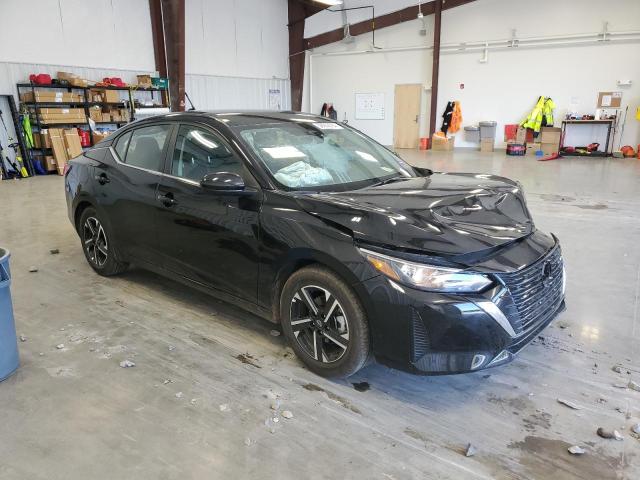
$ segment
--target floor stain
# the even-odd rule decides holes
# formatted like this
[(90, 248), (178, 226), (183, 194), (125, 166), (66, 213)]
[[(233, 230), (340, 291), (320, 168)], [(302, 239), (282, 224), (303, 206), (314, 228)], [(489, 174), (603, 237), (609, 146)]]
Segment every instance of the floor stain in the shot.
[(405, 434), (414, 439), (428, 443), (429, 441), (423, 434), (409, 427), (407, 427), (404, 431)]
[(364, 392), (369, 390), (370, 389), (370, 385), (369, 383), (365, 381), (366, 382), (358, 382), (352, 383), (354, 389), (360, 392)]
[(570, 455), (567, 450), (572, 445), (561, 440), (555, 440), (537, 436), (527, 436), (523, 441), (509, 443), (509, 448), (521, 451), (520, 463), (525, 469), (530, 478), (564, 478), (568, 476), (572, 478), (584, 478), (604, 480), (617, 480), (626, 463), (622, 457), (609, 456), (601, 452), (588, 449), (585, 455), (577, 456)]
[(574, 206), (582, 209), (595, 210), (601, 210), (610, 208), (607, 205), (603, 204), (598, 204), (588, 205), (584, 204), (586, 205), (574, 205)]
[(544, 200), (550, 201), (571, 202), (575, 201), (576, 199), (572, 197), (556, 194), (541, 194), (540, 197)]
[(524, 426), (525, 430), (529, 432), (533, 432), (539, 427), (546, 429), (551, 429), (551, 415), (548, 413), (540, 410), (536, 410), (536, 412), (522, 419)]
[(358, 408), (353, 405), (346, 399), (317, 385), (310, 383), (306, 383), (308, 384), (303, 385), (303, 388), (309, 391), (313, 391), (322, 392), (326, 394), (328, 398), (335, 402), (339, 404), (344, 408), (349, 410), (355, 413), (362, 415), (362, 412)]
[(259, 369), (262, 368), (261, 366), (256, 363), (255, 364), (254, 357), (247, 353), (245, 354), (240, 354), (235, 357), (238, 360), (245, 364), (247, 364)]

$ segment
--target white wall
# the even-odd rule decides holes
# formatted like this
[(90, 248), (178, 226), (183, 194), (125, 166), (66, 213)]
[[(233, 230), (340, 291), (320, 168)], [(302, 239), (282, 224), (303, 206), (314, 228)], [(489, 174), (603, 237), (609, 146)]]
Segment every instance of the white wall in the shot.
[[(482, 119), (498, 121), (498, 145), (502, 144), (503, 124), (518, 123), (530, 111), (539, 95), (551, 96), (557, 104), (556, 119), (560, 119), (572, 104), (582, 113), (593, 113), (598, 91), (623, 90), (623, 104), (631, 107), (622, 143), (637, 145), (640, 141), (640, 123), (634, 119), (636, 106), (640, 106), (640, 64), (636, 61), (640, 47), (638, 43), (626, 44), (491, 51), (487, 63), (480, 63), (481, 52), (441, 54), (440, 65), (438, 116), (448, 100), (462, 101), (463, 125), (475, 124)], [(431, 83), (431, 50), (407, 51), (341, 57), (315, 56), (313, 60), (313, 105), (309, 104), (309, 79), (307, 71), (304, 108), (316, 112), (324, 99), (334, 101), (338, 110), (346, 113), (352, 123), (385, 144), (391, 144), (393, 135), (393, 88), (396, 83)], [(640, 30), (640, 3), (636, 0), (615, 0), (608, 2), (597, 0), (540, 0), (534, 4), (525, 0), (483, 0), (443, 12), (442, 43), (482, 41), (509, 38), (514, 28), (519, 36), (560, 35), (601, 31), (603, 21), (608, 21), (610, 31)], [(376, 37), (377, 46), (394, 47), (432, 44), (432, 16), (429, 16), (428, 38), (419, 36), (420, 22), (416, 20), (378, 31)], [(361, 122), (353, 121), (354, 93), (364, 90), (386, 92), (386, 120)], [(360, 37), (355, 45), (334, 44), (316, 49), (313, 53), (369, 49), (372, 36), (368, 34)], [(633, 79), (634, 85), (629, 88), (617, 88), (616, 81), (624, 78)], [(459, 136), (455, 146), (473, 146)], [(459, 88), (460, 82), (465, 84), (464, 91)]]
[(288, 56), (287, 0), (186, 0), (185, 8), (186, 26), (185, 40), (186, 52), (185, 66), (187, 74), (186, 91), (198, 109), (269, 109), (269, 90), (280, 90), (282, 98), (281, 107), (287, 109), (291, 107)]
[(0, 62), (61, 65), (150, 71), (155, 69), (148, 0), (2, 0), (0, 11)]

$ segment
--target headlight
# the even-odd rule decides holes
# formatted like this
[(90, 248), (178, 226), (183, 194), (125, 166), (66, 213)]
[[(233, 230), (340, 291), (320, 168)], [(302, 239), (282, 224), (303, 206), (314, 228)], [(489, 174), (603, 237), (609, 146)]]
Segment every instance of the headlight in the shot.
[(442, 292), (471, 293), (480, 291), (492, 284), (491, 280), (485, 275), (474, 273), (467, 273), (461, 270), (457, 269), (415, 263), (381, 254), (361, 248), (360, 251), (374, 268), (393, 280), (421, 289)]

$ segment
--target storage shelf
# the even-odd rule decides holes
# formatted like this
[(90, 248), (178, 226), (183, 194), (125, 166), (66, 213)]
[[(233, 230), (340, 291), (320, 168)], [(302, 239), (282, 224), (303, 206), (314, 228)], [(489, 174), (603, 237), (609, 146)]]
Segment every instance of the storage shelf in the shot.
[(158, 92), (167, 91), (169, 88), (149, 87), (141, 87), (133, 85), (127, 87), (105, 86), (94, 86), (80, 87), (68, 85), (67, 86), (59, 85), (44, 85), (25, 83), (18, 83), (16, 87), (23, 88), (29, 88), (34, 87), (34, 88), (57, 89), (73, 89), (82, 90), (101, 89), (125, 91), (131, 90), (135, 91)]
[(55, 107), (66, 108), (63, 106), (69, 106), (82, 107), (86, 104), (83, 102), (20, 102), (23, 104), (29, 106), (45, 108), (50, 107)]

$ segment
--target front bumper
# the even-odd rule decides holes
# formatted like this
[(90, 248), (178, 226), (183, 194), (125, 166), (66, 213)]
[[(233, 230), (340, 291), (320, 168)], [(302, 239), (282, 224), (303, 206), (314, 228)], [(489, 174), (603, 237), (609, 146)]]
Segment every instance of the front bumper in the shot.
[[(565, 309), (564, 290), (564, 275), (559, 245), (516, 274), (495, 275), (496, 287), (480, 294), (461, 295), (427, 292), (399, 285), (382, 276), (373, 278), (363, 283), (370, 300), (370, 317), (374, 354), (379, 362), (399, 369), (415, 373), (446, 374), (470, 372), (508, 363)], [(551, 261), (555, 261), (551, 270), (562, 277), (551, 279), (536, 276)]]

